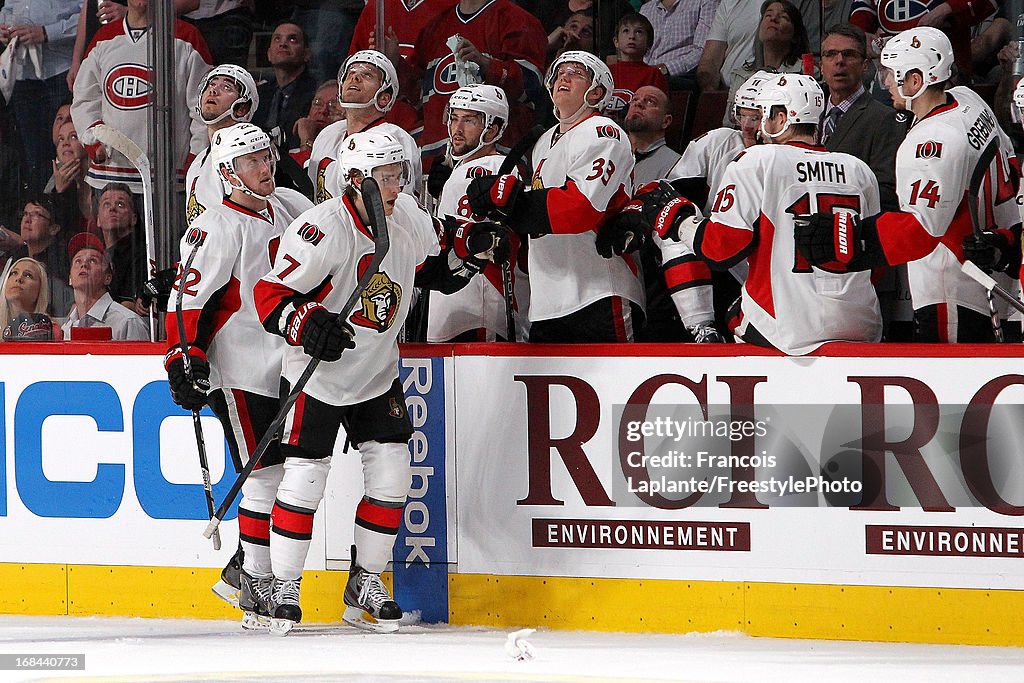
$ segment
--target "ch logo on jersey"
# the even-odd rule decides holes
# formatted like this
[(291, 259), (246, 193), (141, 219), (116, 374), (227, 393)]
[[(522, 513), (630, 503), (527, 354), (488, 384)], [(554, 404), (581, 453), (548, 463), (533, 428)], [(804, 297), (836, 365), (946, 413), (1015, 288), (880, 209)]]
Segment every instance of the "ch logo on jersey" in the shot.
[(423, 3), (426, 0), (402, 0), (402, 3), (406, 10), (406, 11), (410, 12)]
[(315, 199), (317, 204), (321, 203), (329, 199), (333, 198), (332, 194), (326, 189), (326, 170), (334, 160), (330, 158), (326, 157), (318, 163), (316, 177)]
[(433, 79), (433, 91), (442, 95), (451, 95), (460, 87), (457, 80), (456, 71), (455, 57), (453, 53), (449, 53), (439, 60), (435, 65)]
[(615, 89), (608, 103), (605, 108), (604, 112), (610, 114), (617, 113), (627, 109), (634, 95), (633, 91), (626, 89)]
[(352, 324), (371, 329), (381, 333), (387, 331), (393, 325), (401, 303), (402, 287), (388, 276), (385, 271), (381, 270), (373, 275), (360, 296), (361, 308), (351, 315), (349, 320)]
[(929, 140), (916, 146), (916, 150), (915, 157), (921, 159), (936, 159), (941, 158), (942, 150), (942, 142), (934, 141)]
[(299, 236), (302, 240), (315, 246), (319, 245), (325, 234), (318, 226), (310, 223), (304, 223), (299, 228), (297, 232)]
[(149, 102), (149, 95), (152, 89), (151, 83), (152, 73), (145, 65), (135, 64), (120, 64), (108, 73), (104, 82), (104, 92), (107, 99), (114, 107), (124, 110), (137, 110), (146, 107)]
[[(893, 34), (916, 27), (921, 17), (929, 11), (929, 5), (936, 4), (929, 0), (879, 0), (877, 7), (877, 14), (879, 23), (884, 30)], [(916, 48), (920, 45), (911, 45)]]
[(185, 238), (186, 244), (193, 247), (203, 244), (207, 236), (207, 232), (197, 227), (193, 226), (186, 231)]
[(599, 126), (596, 130), (597, 138), (605, 138), (619, 140), (620, 136), (619, 127), (609, 124)]

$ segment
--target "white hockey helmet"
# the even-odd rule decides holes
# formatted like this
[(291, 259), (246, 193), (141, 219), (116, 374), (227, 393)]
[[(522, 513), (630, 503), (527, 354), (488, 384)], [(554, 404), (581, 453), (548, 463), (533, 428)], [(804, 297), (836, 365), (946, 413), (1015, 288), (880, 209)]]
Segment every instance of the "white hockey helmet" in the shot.
[[(361, 50), (350, 55), (342, 64), (338, 72), (338, 87), (339, 101), (343, 103), (343, 107), (357, 109), (373, 106), (383, 114), (391, 109), (399, 95), (399, 81), (396, 69), (390, 60), (381, 52), (374, 50)], [(342, 95), (342, 89), (345, 76), (351, 65), (357, 63), (365, 63), (377, 67), (381, 72), (382, 85), (368, 102), (361, 104), (351, 104), (345, 103)], [(382, 108), (377, 104), (380, 95), (389, 92), (392, 96), (388, 103)]]
[(371, 176), (373, 170), (379, 167), (398, 163), (402, 164), (403, 184), (411, 177), (410, 167), (401, 142), (391, 134), (373, 131), (365, 131), (351, 135), (342, 142), (338, 161), (340, 174), (340, 184), (343, 190), (352, 185), (353, 176), (357, 171), (362, 179)]
[[(899, 93), (908, 103), (920, 95), (926, 87), (944, 82), (951, 78), (954, 61), (952, 45), (948, 37), (941, 30), (931, 27), (918, 27), (901, 32), (887, 41), (881, 53), (880, 60), (883, 67), (891, 70)], [(921, 73), (925, 86), (912, 97), (907, 97), (902, 90), (905, 79), (910, 72), (915, 70)]]
[[(224, 193), (228, 194), (234, 189), (239, 189), (252, 196), (260, 198), (267, 197), (255, 192), (247, 187), (238, 176), (235, 167), (235, 160), (245, 154), (270, 149), (272, 167), (277, 162), (277, 152), (266, 133), (254, 124), (243, 122), (218, 131), (213, 136), (211, 148), (211, 160), (224, 188)], [(228, 176), (227, 180), (221, 172), (222, 168)]]
[[(492, 85), (480, 84), (474, 84), (460, 87), (450, 98), (445, 110), (444, 119), (446, 126), (450, 125), (450, 114), (453, 109), (462, 109), (482, 113), (484, 118), (484, 131), (474, 149), (461, 155), (451, 154), (452, 159), (457, 162), (473, 154), (486, 145), (494, 143), (501, 137), (508, 124), (509, 114), (509, 107), (506, 95), (502, 89)], [(493, 139), (485, 141), (484, 136), (492, 124), (498, 124), (497, 132)]]
[[(257, 86), (252, 76), (245, 68), (232, 64), (223, 64), (212, 69), (204, 77), (200, 83), (198, 90), (198, 97), (195, 110), (199, 120), (209, 125), (215, 124), (229, 116), (236, 122), (250, 122), (259, 105), (259, 99)], [(240, 94), (228, 109), (212, 121), (204, 121), (202, 114), (202, 95), (215, 77), (223, 77), (232, 79), (239, 88)], [(250, 105), (247, 112), (239, 114), (238, 110), (246, 104)]]
[[(564, 52), (551, 64), (545, 77), (545, 86), (549, 95), (553, 97), (553, 88), (558, 68), (564, 63), (578, 63), (585, 67), (591, 75), (591, 85), (584, 95), (584, 102), (580, 109), (565, 121), (573, 120), (582, 111), (588, 107), (603, 111), (612, 97), (614, 90), (614, 82), (610, 69), (602, 60), (589, 52), (572, 50)], [(588, 97), (598, 87), (603, 88), (604, 92), (601, 98), (595, 103), (590, 103)], [(558, 112), (556, 107), (555, 115), (558, 119)]]
[[(809, 124), (818, 125), (824, 108), (824, 94), (814, 77), (800, 74), (777, 74), (762, 82), (758, 91), (754, 98), (755, 107), (761, 110), (762, 124), (762, 132), (769, 137), (775, 138), (781, 135), (793, 124)], [(764, 130), (764, 124), (768, 121), (774, 106), (783, 106), (787, 114), (787, 120), (782, 129), (773, 135)]]
[(744, 82), (735, 93), (733, 104), (733, 114), (738, 118), (740, 108), (754, 109), (758, 108), (755, 99), (763, 82), (769, 79), (775, 74), (765, 71), (757, 71)]
[(1013, 94), (1013, 100), (1021, 117), (1022, 125), (1024, 125), (1024, 79), (1021, 79), (1015, 88)]

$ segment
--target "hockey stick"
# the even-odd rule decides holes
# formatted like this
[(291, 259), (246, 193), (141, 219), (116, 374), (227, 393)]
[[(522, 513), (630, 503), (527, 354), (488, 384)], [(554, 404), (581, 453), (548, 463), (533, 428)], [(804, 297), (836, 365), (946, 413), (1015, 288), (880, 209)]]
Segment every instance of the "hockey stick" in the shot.
[[(526, 153), (534, 147), (546, 129), (537, 123), (510, 149), (498, 170), (497, 175), (506, 175), (512, 172)], [(502, 286), (505, 305), (507, 340), (511, 342), (517, 341), (513, 307), (513, 285), (511, 255), (501, 264), (502, 276)]]
[(990, 275), (986, 273), (973, 262), (968, 260), (961, 264), (961, 268), (963, 272), (984, 287), (988, 292), (997, 294), (1005, 300), (1014, 308), (1024, 314), (1024, 303), (1013, 294), (998, 284)]
[[(983, 242), (983, 231), (980, 223), (979, 212), (980, 188), (990, 164), (995, 157), (999, 144), (998, 137), (994, 137), (979, 158), (970, 180), (968, 190), (969, 195), (968, 206), (974, 237)], [(999, 315), (993, 297), (993, 289), (987, 287), (986, 294), (988, 301), (992, 326), (995, 340), (1000, 343), (1004, 341)], [(970, 274), (967, 270), (963, 272)]]
[[(140, 174), (143, 187), (143, 205), (146, 254), (150, 278), (156, 275), (156, 269), (152, 174), (149, 160), (145, 152), (132, 140), (122, 132), (106, 124), (100, 123), (90, 129), (98, 141), (116, 150), (126, 157), (136, 168)], [(155, 319), (153, 308), (149, 309), (150, 341), (156, 341)]]
[[(390, 247), (389, 234), (379, 188), (373, 177), (366, 177), (362, 183), (361, 190), (364, 203), (368, 214), (370, 230), (374, 238), (374, 253), (371, 261), (347, 299), (338, 312), (338, 320), (344, 319), (359, 300), (370, 280), (378, 271)], [(203, 533), (204, 537), (209, 538), (213, 535), (247, 479), (267, 450), (300, 394), (319, 364), (320, 359), (312, 358), (282, 403), (277, 414), (209, 523)]]
[(385, 15), (385, 0), (376, 0), (375, 15), (375, 47), (380, 53), (385, 53), (384, 47), (386, 34)]
[[(187, 379), (198, 389), (193, 377), (182, 307), (183, 292), (185, 279), (190, 269), (197, 252), (202, 243), (201, 238), (197, 240), (183, 267), (178, 285), (175, 314), (183, 362), (184, 371)], [(209, 518), (214, 516), (214, 501), (211, 480), (203, 430), (199, 410), (191, 410), (192, 418), (202, 476), (204, 492)], [(221, 540), (219, 532), (215, 530), (212, 536), (214, 550), (221, 550)]]

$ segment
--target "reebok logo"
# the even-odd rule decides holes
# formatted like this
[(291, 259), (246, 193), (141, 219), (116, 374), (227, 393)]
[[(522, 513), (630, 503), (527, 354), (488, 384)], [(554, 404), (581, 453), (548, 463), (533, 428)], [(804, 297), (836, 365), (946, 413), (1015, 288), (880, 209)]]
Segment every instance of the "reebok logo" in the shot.
[(668, 230), (671, 226), (668, 222), (675, 214), (678, 206), (682, 205), (683, 201), (680, 197), (675, 197), (663, 206), (659, 213), (654, 227), (655, 231), (660, 237), (664, 238)]

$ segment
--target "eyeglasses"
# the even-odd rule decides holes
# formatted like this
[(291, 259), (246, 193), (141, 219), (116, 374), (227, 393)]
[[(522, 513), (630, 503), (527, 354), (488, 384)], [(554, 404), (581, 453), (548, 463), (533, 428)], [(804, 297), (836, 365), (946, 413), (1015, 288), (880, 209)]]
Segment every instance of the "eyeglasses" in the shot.
[(340, 103), (336, 97), (328, 100), (323, 100), (319, 98), (314, 99), (312, 103), (313, 107), (323, 107), (330, 111), (339, 111), (341, 107)]
[(824, 59), (834, 59), (840, 56), (845, 60), (860, 60), (865, 59), (866, 56), (860, 51), (855, 49), (846, 49), (844, 50), (826, 50), (821, 53), (821, 57)]
[(575, 78), (589, 81), (591, 78), (589, 71), (583, 67), (572, 65), (563, 65), (558, 68), (554, 75), (554, 80), (558, 80), (564, 76), (571, 79)]

